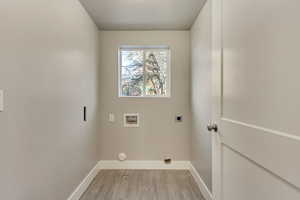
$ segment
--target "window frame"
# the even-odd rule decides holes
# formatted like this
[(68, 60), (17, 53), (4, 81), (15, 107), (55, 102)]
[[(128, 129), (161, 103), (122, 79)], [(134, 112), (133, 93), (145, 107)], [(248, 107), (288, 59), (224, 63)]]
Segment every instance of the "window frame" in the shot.
[[(171, 72), (171, 50), (169, 46), (165, 45), (147, 45), (143, 46), (139, 45), (123, 45), (118, 48), (118, 60), (117, 64), (118, 72), (118, 97), (121, 98), (171, 98), (171, 77), (172, 79)], [(126, 96), (122, 95), (121, 84), (122, 77), (121, 76), (121, 65), (122, 63), (121, 58), (121, 54), (122, 50), (137, 50), (135, 51), (144, 50), (158, 50), (161, 49), (168, 51), (167, 68), (167, 80), (166, 85), (167, 83), (167, 90), (166, 88), (167, 94), (165, 95), (156, 95), (158, 96), (150, 95), (146, 95), (144, 91), (142, 96)], [(144, 59), (143, 62), (144, 62), (143, 68), (145, 68), (145, 64)], [(143, 55), (145, 57), (145, 52)]]

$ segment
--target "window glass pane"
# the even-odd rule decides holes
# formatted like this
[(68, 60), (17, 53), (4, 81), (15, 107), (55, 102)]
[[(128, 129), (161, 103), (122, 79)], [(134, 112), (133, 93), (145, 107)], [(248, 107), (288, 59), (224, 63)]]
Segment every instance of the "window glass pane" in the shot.
[(145, 92), (147, 96), (165, 96), (167, 95), (167, 91), (168, 85), (167, 86), (168, 66), (168, 51), (163, 49), (158, 49), (156, 50), (146, 50), (145, 55)]
[(141, 50), (121, 50), (121, 81), (121, 92), (122, 96), (143, 96), (144, 80), (144, 74), (143, 70), (144, 66), (143, 61), (143, 51)]

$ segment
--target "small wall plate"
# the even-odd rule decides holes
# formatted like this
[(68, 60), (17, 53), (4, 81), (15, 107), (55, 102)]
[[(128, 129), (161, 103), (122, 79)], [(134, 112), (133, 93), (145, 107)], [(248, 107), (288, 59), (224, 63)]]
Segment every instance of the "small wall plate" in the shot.
[(124, 116), (124, 127), (131, 127), (135, 128), (139, 127), (139, 114), (137, 113), (125, 113)]

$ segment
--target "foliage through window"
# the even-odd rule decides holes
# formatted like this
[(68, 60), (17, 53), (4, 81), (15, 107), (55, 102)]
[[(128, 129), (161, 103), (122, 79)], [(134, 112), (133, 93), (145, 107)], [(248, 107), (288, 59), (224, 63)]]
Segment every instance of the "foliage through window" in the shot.
[(170, 92), (170, 86), (169, 82), (170, 78), (169, 54), (169, 50), (167, 47), (163, 48), (150, 48), (128, 47), (126, 48), (120, 48), (119, 55), (120, 60), (119, 65), (120, 74), (119, 89), (120, 96), (125, 97), (168, 97)]

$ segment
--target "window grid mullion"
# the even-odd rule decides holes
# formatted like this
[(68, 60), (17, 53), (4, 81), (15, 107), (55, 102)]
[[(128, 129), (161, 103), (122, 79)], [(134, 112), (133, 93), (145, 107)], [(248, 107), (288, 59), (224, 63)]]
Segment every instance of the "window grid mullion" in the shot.
[(146, 69), (145, 71), (146, 67), (146, 65), (145, 67), (146, 63), (145, 61), (146, 55), (145, 56), (145, 51), (143, 48), (143, 96), (146, 96)]

